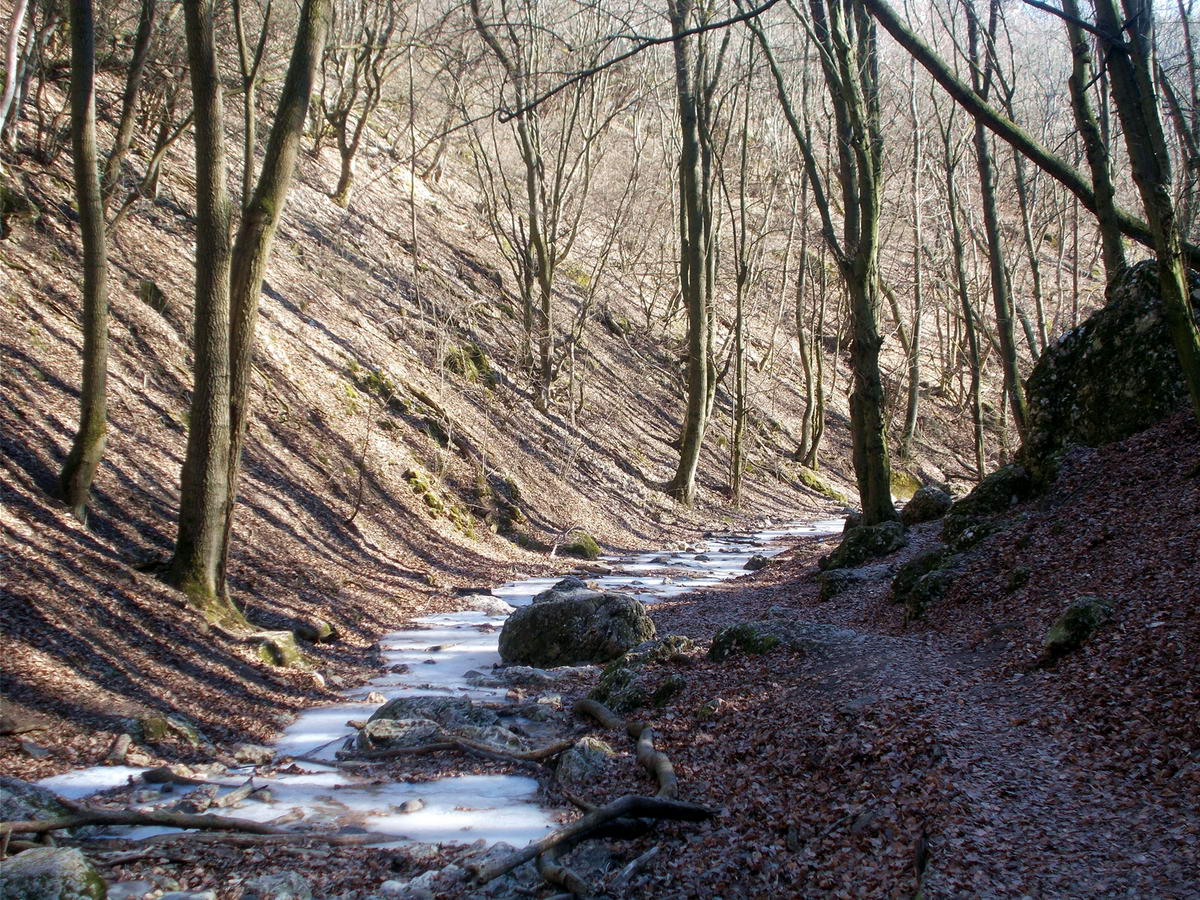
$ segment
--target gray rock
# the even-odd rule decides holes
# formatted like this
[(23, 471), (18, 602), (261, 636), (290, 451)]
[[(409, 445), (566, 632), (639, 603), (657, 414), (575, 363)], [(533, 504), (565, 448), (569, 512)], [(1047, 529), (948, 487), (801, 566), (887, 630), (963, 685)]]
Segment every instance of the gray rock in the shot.
[(233, 751), (233, 758), (239, 763), (253, 765), (265, 765), (273, 760), (275, 752), (272, 748), (261, 745), (245, 743), (234, 746)]
[(462, 602), (465, 609), (481, 612), (490, 617), (503, 617), (509, 615), (514, 609), (511, 605), (497, 597), (477, 594), (463, 598)]
[(317, 617), (313, 617), (297, 624), (294, 630), (295, 637), (310, 643), (326, 643), (337, 642), (340, 638), (340, 634), (336, 626), (324, 619)]
[(948, 512), (953, 503), (953, 498), (948, 492), (935, 485), (927, 485), (918, 489), (904, 507), (901, 513), (901, 520), (906, 525), (914, 525), (940, 518)]
[(107, 894), (105, 881), (78, 849), (36, 848), (22, 852), (5, 861), (0, 873), (0, 897), (10, 900), (103, 900)]
[(612, 747), (602, 740), (588, 736), (580, 739), (577, 743), (560, 756), (556, 772), (557, 778), (565, 785), (579, 787), (585, 786), (604, 774), (616, 754)]
[(244, 883), (243, 900), (312, 900), (312, 893), (310, 885), (304, 877), (293, 871), (284, 871), (254, 878)]
[[(1156, 262), (1152, 259), (1135, 264), (1118, 275), (1109, 286), (1105, 306), (1043, 351), (1027, 382), (1029, 417), (1024, 443), (1017, 456), (1039, 484), (1053, 479), (1063, 451), (1073, 445), (1096, 447), (1122, 439), (1147, 428), (1177, 411), (1188, 397), (1179, 361), (1168, 328), (1159, 286)], [(1200, 278), (1190, 272), (1192, 302), (1200, 316)]]
[(475, 706), (469, 699), (453, 697), (422, 696), (396, 698), (380, 708), (370, 717), (370, 721), (382, 719), (429, 719), (443, 726), (470, 725), (484, 727), (496, 724), (499, 718), (494, 711)]
[(107, 886), (107, 900), (144, 900), (145, 896), (156, 889), (152, 882), (144, 880), (114, 882)]
[(762, 554), (755, 554), (744, 564), (744, 569), (750, 571), (757, 571), (763, 569), (769, 564), (769, 558)]
[(161, 895), (157, 900), (216, 900), (216, 892), (212, 890), (204, 890), (202, 891), (172, 891)]
[(507, 663), (546, 667), (592, 662), (606, 662), (619, 656), (632, 647), (654, 636), (654, 625), (639, 600), (625, 594), (600, 592), (574, 587), (559, 591), (557, 587), (535, 598), (532, 604), (517, 610), (507, 619), (499, 639), (500, 657)]
[(832, 554), (822, 557), (819, 562), (819, 568), (823, 571), (834, 569), (854, 568), (871, 559), (889, 554), (903, 547), (906, 543), (905, 529), (900, 521), (888, 521), (877, 525), (869, 526), (860, 525), (845, 532), (841, 543)]
[(413, 747), (436, 741), (442, 732), (441, 726), (435, 721), (423, 718), (401, 719), (381, 718), (369, 720), (358, 733), (355, 741), (357, 748), (366, 750), (388, 748)]
[(60, 797), (52, 791), (41, 786), (8, 776), (0, 776), (0, 821), (24, 821), (55, 818), (66, 815), (70, 812)]

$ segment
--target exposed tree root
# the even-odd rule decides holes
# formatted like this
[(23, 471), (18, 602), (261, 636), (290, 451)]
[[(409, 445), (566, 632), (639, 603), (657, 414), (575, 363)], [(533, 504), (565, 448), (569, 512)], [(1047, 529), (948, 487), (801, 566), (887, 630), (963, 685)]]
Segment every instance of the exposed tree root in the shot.
[(715, 816), (715, 811), (705, 806), (673, 800), (635, 795), (628, 795), (596, 809), (573, 822), (499, 861), (475, 869), (476, 880), (483, 885), (559, 845), (571, 846), (595, 835), (604, 826), (623, 818), (662, 819), (684, 821), (703, 821)]
[(593, 892), (590, 884), (571, 869), (558, 863), (558, 859), (572, 848), (564, 844), (560, 844), (539, 855), (537, 859), (538, 871), (546, 882), (562, 889), (574, 897), (583, 898), (592, 896)]

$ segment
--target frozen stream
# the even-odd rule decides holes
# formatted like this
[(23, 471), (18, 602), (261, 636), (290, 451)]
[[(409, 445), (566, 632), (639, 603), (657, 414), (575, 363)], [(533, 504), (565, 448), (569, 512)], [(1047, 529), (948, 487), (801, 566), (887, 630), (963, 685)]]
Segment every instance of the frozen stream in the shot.
[[(302, 762), (290, 773), (254, 779), (266, 788), (266, 800), (257, 794), (225, 813), (262, 822), (285, 818), (306, 830), (354, 829), (432, 843), (506, 842), (521, 847), (553, 828), (553, 811), (538, 804), (536, 780), (514, 775), (482, 775), (451, 777), (423, 783), (404, 782), (370, 783), (365, 777), (313, 762)], [(386, 635), (381, 642), (386, 672), (361, 687), (347, 692), (345, 703), (314, 708), (302, 715), (275, 740), (276, 755), (331, 759), (356, 732), (347, 722), (367, 720), (380, 704), (366, 700), (371, 693), (393, 698), (432, 695), (504, 702), (507, 687), (480, 687), (470, 672), (487, 674), (500, 663), (497, 646), (504, 615), (502, 603), (496, 609), (436, 615), (414, 620), (415, 628)], [(780, 526), (747, 535), (728, 535), (707, 540), (692, 550), (602, 558), (612, 574), (588, 577), (601, 589), (630, 593), (648, 604), (745, 573), (745, 564), (754, 554), (773, 555), (785, 549), (784, 537), (840, 533), (842, 518)], [(115, 766), (84, 769), (45, 779), (40, 783), (74, 800), (122, 784), (144, 770)], [(492, 596), (513, 607), (523, 606), (562, 576), (512, 582), (493, 589)], [(121, 829), (122, 836), (137, 839), (172, 830), (163, 828)], [(235, 788), (247, 777), (235, 770), (213, 780)]]

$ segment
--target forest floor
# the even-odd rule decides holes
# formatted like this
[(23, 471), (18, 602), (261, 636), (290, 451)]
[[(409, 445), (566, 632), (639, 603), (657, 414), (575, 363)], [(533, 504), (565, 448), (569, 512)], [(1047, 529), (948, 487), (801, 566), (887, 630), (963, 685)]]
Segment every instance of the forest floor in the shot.
[[(976, 547), (946, 599), (913, 624), (890, 599), (887, 578), (874, 579), (823, 603), (814, 578), (819, 557), (836, 546), (836, 538), (803, 538), (761, 572), (652, 606), (659, 634), (687, 634), (699, 647), (654, 669), (652, 680), (681, 675), (686, 686), (650, 719), (679, 776), (682, 797), (720, 810), (710, 823), (663, 825), (650, 836), (598, 848), (593, 841), (566, 858), (611, 896), (724, 898), (763, 897), (1194, 898), (1200, 894), (1200, 616), (1196, 603), (1200, 572), (1200, 433), (1190, 416), (1182, 415), (1117, 445), (1071, 455), (1052, 491), (1010, 511), (1004, 529)], [(462, 861), (479, 848), (446, 848), (419, 856), (383, 850), (294, 848), (232, 853), (191, 852), (174, 861), (151, 857), (116, 867), (111, 874), (133, 878), (168, 872), (189, 887), (217, 887), (220, 898), (242, 896), (233, 876), (286, 869), (304, 873), (323, 896), (370, 897), (381, 882)], [(782, 618), (831, 628), (821, 648), (710, 660), (703, 651), (716, 630), (732, 623)], [(1075, 596), (1099, 592), (1117, 600), (1116, 617), (1081, 649), (1050, 668), (1037, 664), (1045, 631)], [(609, 734), (619, 762), (582, 791), (582, 800), (598, 803), (648, 788), (620, 734)], [(503, 764), (451, 758), (423, 763), (422, 774), (519, 771)], [(940, 524), (914, 526), (904, 549), (871, 565), (896, 566), (936, 541)], [(660, 853), (618, 888), (615, 873), (657, 846)], [(487, 896), (462, 883), (432, 882), (438, 897)], [(587, 693), (590, 682), (564, 691), (564, 700)], [(1013, 567), (1028, 565), (1028, 577), (1012, 580)]]

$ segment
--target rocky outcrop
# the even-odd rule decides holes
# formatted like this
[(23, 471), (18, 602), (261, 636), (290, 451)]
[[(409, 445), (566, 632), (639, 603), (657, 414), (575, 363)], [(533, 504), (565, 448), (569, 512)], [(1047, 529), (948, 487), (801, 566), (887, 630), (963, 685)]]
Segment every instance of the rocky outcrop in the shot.
[(955, 577), (959, 558), (948, 546), (941, 545), (920, 553), (901, 566), (892, 582), (892, 600), (905, 606), (907, 620), (911, 621), (920, 618), (931, 605), (941, 600)]
[(901, 512), (901, 520), (905, 525), (909, 526), (941, 518), (949, 511), (953, 503), (953, 499), (949, 493), (941, 488), (933, 485), (928, 485), (920, 488), (914, 493)]
[[(1062, 452), (1072, 445), (1099, 446), (1120, 440), (1153, 425), (1178, 410), (1188, 396), (1161, 302), (1156, 263), (1151, 259), (1133, 266), (1118, 276), (1108, 288), (1106, 305), (1043, 352), (1026, 384), (1029, 409), (1028, 429), (1018, 457), (1040, 484), (1052, 481)], [(1200, 317), (1200, 277), (1191, 274), (1192, 301)]]
[(889, 521), (877, 525), (852, 527), (844, 533), (842, 541), (832, 554), (822, 557), (819, 562), (819, 568), (823, 571), (835, 569), (850, 569), (858, 566), (870, 559), (886, 555), (906, 545), (905, 527), (898, 521)]
[(1022, 465), (1007, 465), (987, 476), (965, 497), (955, 503), (945, 517), (942, 528), (942, 540), (957, 552), (965, 551), (1000, 528), (994, 521), (995, 517), (1034, 495), (1036, 486), (1029, 472)]
[(772, 619), (740, 623), (721, 629), (714, 637), (707, 656), (717, 663), (738, 655), (760, 655), (779, 648), (813, 654), (822, 653), (836, 646), (859, 642), (862, 636), (851, 630), (828, 625), (806, 623), (784, 619)]
[(106, 896), (106, 883), (78, 849), (34, 848), (23, 852), (5, 861), (0, 873), (0, 896), (13, 900), (103, 900)]
[(537, 596), (530, 605), (516, 610), (506, 621), (499, 639), (499, 654), (505, 663), (544, 667), (607, 662), (655, 636), (655, 628), (642, 603), (628, 595), (589, 589), (578, 579), (565, 579), (553, 588)]

